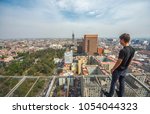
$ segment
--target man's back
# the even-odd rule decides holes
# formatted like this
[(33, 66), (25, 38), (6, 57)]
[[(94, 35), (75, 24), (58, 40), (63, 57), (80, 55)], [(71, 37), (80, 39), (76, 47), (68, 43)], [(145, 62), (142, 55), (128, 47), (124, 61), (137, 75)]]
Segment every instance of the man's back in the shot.
[(122, 59), (122, 63), (120, 65), (117, 69), (118, 70), (123, 70), (127, 69), (131, 61), (134, 56), (135, 50), (133, 47), (129, 46), (125, 46), (124, 48), (120, 50), (119, 57), (119, 59)]

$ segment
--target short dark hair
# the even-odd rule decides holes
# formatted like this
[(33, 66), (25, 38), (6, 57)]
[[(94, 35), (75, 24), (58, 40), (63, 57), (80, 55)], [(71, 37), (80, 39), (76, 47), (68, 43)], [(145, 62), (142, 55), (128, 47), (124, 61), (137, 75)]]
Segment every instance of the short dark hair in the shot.
[(130, 40), (130, 35), (126, 33), (123, 34), (119, 37), (122, 41), (123, 39), (125, 43), (128, 43)]

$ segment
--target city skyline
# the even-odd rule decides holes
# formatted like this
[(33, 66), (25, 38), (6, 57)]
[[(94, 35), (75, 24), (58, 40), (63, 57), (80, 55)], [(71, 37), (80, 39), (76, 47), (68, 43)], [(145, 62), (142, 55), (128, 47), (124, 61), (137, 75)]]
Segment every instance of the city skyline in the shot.
[(71, 0), (34, 0), (0, 0), (0, 39), (11, 38), (66, 38), (70, 38), (73, 31), (76, 37), (80, 37), (84, 34), (99, 34), (100, 37), (117, 37), (121, 34), (126, 32), (131, 34), (132, 38), (150, 38), (149, 30), (150, 32), (150, 16), (148, 12), (150, 7), (150, 0), (122, 0), (118, 1), (114, 0), (98, 0), (100, 1), (94, 0), (93, 1), (87, 0), (75, 0), (77, 1)]

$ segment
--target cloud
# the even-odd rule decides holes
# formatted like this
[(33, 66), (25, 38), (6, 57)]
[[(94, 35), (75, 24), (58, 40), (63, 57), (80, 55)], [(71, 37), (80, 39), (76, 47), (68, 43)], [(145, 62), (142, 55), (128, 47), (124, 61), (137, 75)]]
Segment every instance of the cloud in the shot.
[(13, 2), (10, 0), (0, 0), (0, 38), (21, 38), (26, 37), (30, 38), (37, 37), (71, 37), (72, 31), (74, 31), (77, 37), (82, 37), (86, 33), (96, 33), (102, 36), (112, 37), (116, 37), (122, 33), (127, 32), (131, 33), (133, 37), (150, 37), (149, 30), (150, 32), (150, 17), (149, 13), (150, 5), (150, 0), (118, 0), (120, 1), (112, 0), (13, 0)]

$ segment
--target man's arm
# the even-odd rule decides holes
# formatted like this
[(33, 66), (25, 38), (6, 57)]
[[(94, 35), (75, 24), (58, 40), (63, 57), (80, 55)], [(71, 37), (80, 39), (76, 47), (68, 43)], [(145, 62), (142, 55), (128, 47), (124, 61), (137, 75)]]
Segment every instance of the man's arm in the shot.
[(122, 59), (118, 59), (113, 68), (112, 67), (111, 72), (112, 74), (114, 70), (119, 67), (122, 62)]
[(129, 62), (129, 67), (133, 66), (132, 65), (131, 66), (132, 62), (133, 59), (132, 58), (130, 64)]
[(135, 51), (136, 50), (134, 50), (131, 60), (129, 64), (129, 67), (133, 66), (131, 65), (134, 57)]

